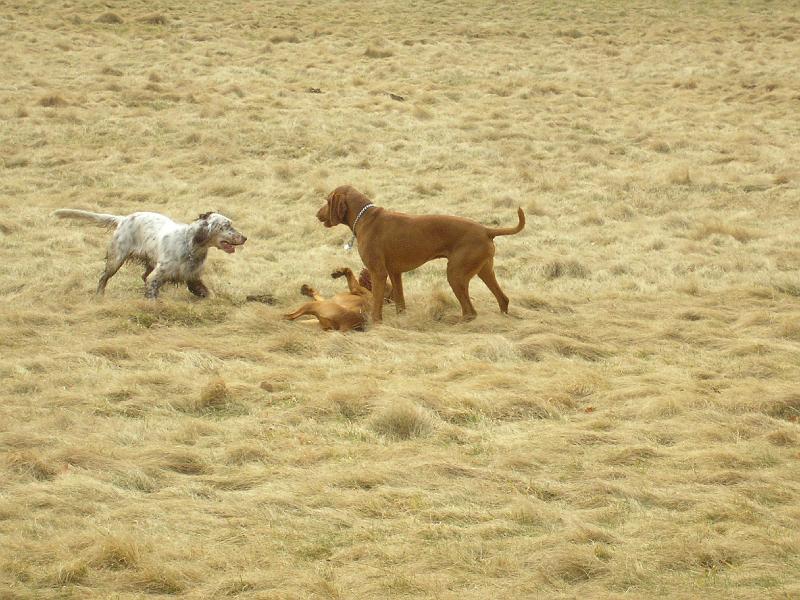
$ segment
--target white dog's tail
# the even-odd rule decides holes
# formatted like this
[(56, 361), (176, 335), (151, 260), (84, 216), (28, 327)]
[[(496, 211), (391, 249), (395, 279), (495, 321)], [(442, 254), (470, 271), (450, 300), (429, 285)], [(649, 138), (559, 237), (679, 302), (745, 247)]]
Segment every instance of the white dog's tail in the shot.
[(101, 213), (97, 213), (74, 209), (58, 209), (51, 214), (60, 218), (71, 218), (89, 220), (107, 227), (117, 226), (123, 219), (123, 217)]

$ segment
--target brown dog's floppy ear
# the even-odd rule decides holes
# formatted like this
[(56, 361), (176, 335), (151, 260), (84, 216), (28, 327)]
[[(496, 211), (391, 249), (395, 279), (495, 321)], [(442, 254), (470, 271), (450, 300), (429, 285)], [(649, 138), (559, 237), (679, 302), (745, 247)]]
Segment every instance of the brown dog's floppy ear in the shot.
[(328, 199), (329, 217), (331, 225), (334, 226), (344, 222), (346, 217), (347, 210), (347, 206), (344, 198), (344, 194), (334, 191), (329, 195)]

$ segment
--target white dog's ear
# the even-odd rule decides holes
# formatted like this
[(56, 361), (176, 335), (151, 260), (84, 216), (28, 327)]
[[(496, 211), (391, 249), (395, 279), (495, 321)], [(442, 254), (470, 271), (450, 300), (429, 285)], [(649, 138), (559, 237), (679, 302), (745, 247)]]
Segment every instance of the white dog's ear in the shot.
[(208, 225), (204, 222), (197, 230), (194, 235), (192, 241), (195, 246), (201, 246), (205, 245), (208, 241), (210, 237)]
[(198, 220), (202, 220), (207, 221), (210, 216), (215, 212), (213, 211), (208, 211), (210, 212), (203, 213), (198, 216)]

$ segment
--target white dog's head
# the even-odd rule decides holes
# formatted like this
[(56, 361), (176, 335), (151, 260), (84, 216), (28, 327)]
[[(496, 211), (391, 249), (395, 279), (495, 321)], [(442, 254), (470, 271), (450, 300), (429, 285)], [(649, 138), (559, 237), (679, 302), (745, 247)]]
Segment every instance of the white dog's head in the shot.
[(197, 223), (199, 224), (193, 240), (195, 245), (207, 247), (213, 246), (222, 250), (227, 253), (234, 253), (236, 247), (244, 244), (248, 240), (245, 236), (234, 228), (230, 219), (221, 214), (214, 212), (210, 212), (199, 215)]

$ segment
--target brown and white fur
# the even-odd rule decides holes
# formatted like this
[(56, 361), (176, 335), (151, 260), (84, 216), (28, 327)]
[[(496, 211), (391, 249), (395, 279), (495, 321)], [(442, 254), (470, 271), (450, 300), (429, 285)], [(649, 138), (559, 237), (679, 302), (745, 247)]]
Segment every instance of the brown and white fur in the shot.
[(167, 282), (186, 283), (189, 290), (196, 296), (205, 297), (210, 293), (202, 280), (202, 276), (208, 249), (213, 246), (231, 254), (235, 252), (235, 247), (244, 244), (247, 238), (233, 227), (229, 218), (214, 212), (205, 213), (189, 224), (180, 224), (159, 213), (139, 212), (126, 216), (121, 216), (71, 209), (58, 209), (52, 214), (58, 217), (88, 220), (107, 227), (117, 227), (108, 246), (105, 269), (100, 278), (96, 293), (102, 296), (108, 281), (128, 259), (141, 261), (146, 268), (142, 278), (145, 283), (145, 297), (152, 299), (157, 298), (160, 288)]

